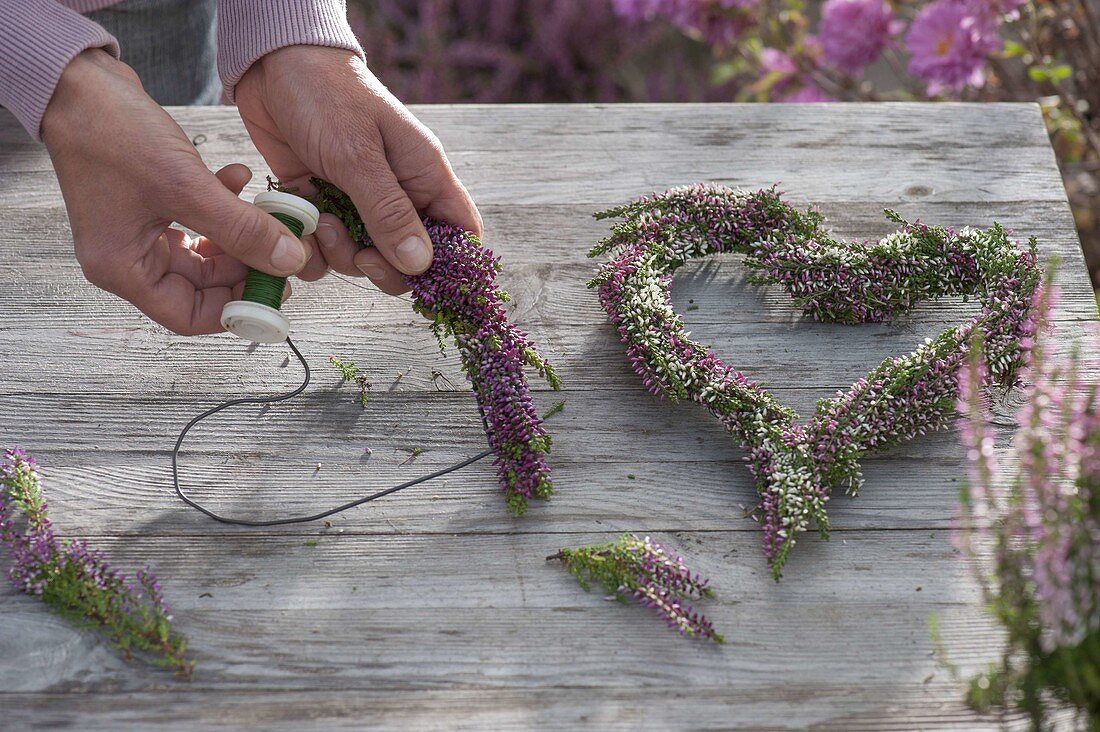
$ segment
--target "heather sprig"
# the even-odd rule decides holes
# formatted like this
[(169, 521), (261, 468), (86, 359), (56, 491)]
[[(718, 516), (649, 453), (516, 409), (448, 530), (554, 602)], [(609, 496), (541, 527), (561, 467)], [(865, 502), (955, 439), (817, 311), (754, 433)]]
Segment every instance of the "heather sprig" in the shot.
[(1017, 707), (1028, 713), (1035, 728), (1046, 728), (1050, 702), (1072, 705), (1094, 729), (1100, 722), (1100, 401), (1097, 384), (1080, 374), (1086, 358), (1078, 351), (1061, 360), (1048, 352), (1049, 313), (1056, 294), (1048, 285), (1038, 292), (1025, 377), (1031, 382), (1024, 405), (1017, 414), (1017, 430), (1013, 445), (1017, 467), (1009, 473), (998, 469), (981, 378), (987, 365), (977, 348), (960, 373), (960, 435), (968, 453), (969, 479), (962, 490), (958, 542), (973, 562), (987, 607), (1007, 630), (1007, 642), (1001, 661), (970, 681), (969, 701), (980, 710)]
[(138, 570), (132, 581), (112, 567), (103, 552), (90, 548), (84, 540), (58, 539), (48, 516), (36, 463), (33, 458), (20, 448), (5, 450), (0, 466), (0, 541), (8, 547), (12, 561), (8, 576), (17, 590), (42, 600), (51, 610), (76, 623), (94, 628), (104, 635), (129, 658), (137, 654), (158, 665), (174, 668), (179, 675), (189, 677), (194, 663), (186, 657), (186, 639), (171, 627), (172, 618), (157, 580), (148, 569)]
[(682, 635), (711, 639), (719, 643), (725, 641), (706, 617), (684, 604), (685, 599), (713, 597), (708, 581), (687, 569), (680, 557), (669, 553), (664, 547), (647, 537), (641, 539), (630, 533), (625, 533), (615, 542), (571, 549), (564, 548), (546, 560), (560, 560), (569, 571), (575, 575), (583, 588), (589, 592), (592, 583), (597, 582), (622, 603), (630, 597), (654, 611)]
[(329, 363), (341, 373), (342, 381), (354, 383), (359, 387), (359, 402), (361, 406), (365, 408), (369, 402), (369, 393), (372, 387), (371, 383), (366, 376), (354, 362), (344, 360), (340, 359), (335, 356), (330, 356)]
[[(945, 425), (953, 412), (957, 393), (956, 373), (964, 361), (972, 334), (981, 333), (992, 381), (1013, 384), (1030, 326), (1031, 295), (1041, 284), (1042, 271), (1036, 261), (1035, 244), (1021, 250), (1001, 227), (956, 230), (907, 222), (891, 211), (886, 215), (901, 228), (878, 241), (848, 242), (830, 237), (818, 212), (797, 210), (783, 201), (775, 188), (746, 193), (714, 185), (700, 184), (668, 190), (597, 214), (597, 218), (622, 218), (589, 255), (611, 254), (590, 284), (627, 347), (628, 357), (650, 392), (675, 400), (689, 399), (708, 409), (727, 428), (744, 450), (761, 498), (765, 554), (777, 579), (799, 533), (814, 525), (827, 538), (826, 505), (835, 486), (854, 494), (862, 483), (859, 460), (870, 451), (894, 445)], [(922, 302), (952, 296), (979, 298), (982, 311), (968, 322), (947, 330), (906, 356), (889, 358), (845, 392), (819, 402), (808, 423), (796, 424), (797, 414), (689, 335), (670, 298), (672, 273), (690, 259), (729, 252), (742, 253), (753, 284), (781, 286), (808, 317), (844, 324), (891, 321)]]
[[(430, 318), (442, 351), (447, 337), (453, 340), (474, 391), (490, 445), (495, 454), (499, 482), (506, 495), (508, 508), (515, 515), (523, 514), (530, 498), (547, 499), (553, 493), (547, 456), (552, 443), (531, 398), (524, 368), (537, 371), (556, 391), (562, 386), (551, 364), (541, 356), (529, 336), (508, 320), (504, 305), (510, 298), (494, 281), (501, 268), (499, 259), (472, 233), (450, 224), (427, 217), (422, 220), (434, 246), (434, 259), (427, 272), (405, 277), (412, 290), (413, 310)], [(355, 206), (345, 193), (328, 182), (312, 178), (317, 193), (307, 197), (323, 212), (334, 214), (343, 222), (353, 240), (363, 246), (373, 246)]]

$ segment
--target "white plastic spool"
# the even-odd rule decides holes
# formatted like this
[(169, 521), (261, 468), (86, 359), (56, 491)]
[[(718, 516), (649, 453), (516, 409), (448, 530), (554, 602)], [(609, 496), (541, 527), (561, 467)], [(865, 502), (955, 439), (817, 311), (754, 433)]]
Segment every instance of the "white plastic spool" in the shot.
[[(260, 303), (242, 300), (226, 303), (221, 316), (221, 324), (228, 331), (247, 341), (258, 343), (280, 343), (288, 337), (291, 322), (278, 310)], [(298, 196), (278, 191), (267, 191), (256, 195), (254, 204), (269, 214), (278, 213), (292, 217), (303, 224), (302, 236), (315, 232), (320, 214), (318, 209), (310, 202)]]

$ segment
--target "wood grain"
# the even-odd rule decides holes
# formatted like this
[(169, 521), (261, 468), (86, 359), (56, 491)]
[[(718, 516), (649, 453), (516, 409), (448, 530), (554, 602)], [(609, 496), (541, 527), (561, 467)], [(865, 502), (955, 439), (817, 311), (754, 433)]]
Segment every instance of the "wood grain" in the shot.
[[(987, 226), (997, 220), (1059, 261), (1063, 296), (1055, 318), (1061, 344), (1083, 335), (1098, 315), (1058, 171), (1035, 105), (638, 105), (426, 106), (414, 111), (439, 134), (486, 219), (486, 241), (505, 258), (501, 281), (516, 297), (512, 315), (556, 362), (567, 387), (560, 397), (537, 385), (540, 407), (564, 397), (567, 409), (550, 423), (557, 495), (518, 520), (506, 515), (489, 461), (318, 525), (252, 530), (217, 524), (182, 506), (172, 494), (167, 451), (182, 424), (200, 409), (230, 396), (289, 388), (301, 375), (280, 347), (248, 348), (228, 336), (179, 338), (146, 321), (127, 304), (86, 284), (74, 260), (65, 211), (44, 151), (0, 112), (0, 325), (0, 445), (23, 444), (39, 457), (59, 532), (90, 537), (127, 568), (149, 563), (160, 576), (200, 666), (189, 684), (123, 661), (92, 632), (76, 629), (5, 586), (0, 591), (0, 728), (160, 728), (633, 729), (989, 729), (1023, 723), (977, 716), (960, 702), (962, 691), (932, 656), (927, 618), (937, 615), (954, 662), (971, 671), (997, 655), (1001, 635), (979, 608), (977, 589), (949, 540), (963, 455), (952, 432), (929, 435), (865, 461), (863, 493), (832, 500), (833, 539), (803, 536), (781, 584), (769, 579), (750, 509), (756, 496), (740, 452), (708, 416), (689, 405), (664, 404), (642, 391), (586, 282), (598, 266), (584, 254), (609, 228), (591, 213), (652, 190), (706, 179), (751, 188), (779, 183), (794, 203), (818, 204), (838, 236), (873, 239), (891, 231), (883, 207), (932, 224)], [(183, 477), (194, 495), (227, 513), (272, 516), (316, 510), (438, 468), (484, 448), (484, 434), (452, 353), (444, 356), (406, 303), (327, 278), (297, 286), (286, 311), (317, 376), (308, 393), (288, 405), (226, 414), (198, 430), (183, 457)], [(804, 413), (880, 361), (975, 313), (973, 302), (927, 303), (896, 324), (844, 327), (805, 322), (780, 291), (750, 287), (735, 256), (694, 263), (678, 275), (673, 294), (693, 333)], [(559, 547), (609, 539), (626, 530), (649, 533), (685, 553), (690, 565), (711, 577), (720, 597), (704, 605), (730, 642), (722, 649), (679, 639), (639, 607), (612, 605), (542, 558)], [(267, 173), (232, 108), (171, 109), (211, 167), (238, 160)], [(366, 411), (323, 361), (331, 354), (360, 362), (375, 385)], [(1008, 445), (1017, 391), (995, 405), (999, 446)]]

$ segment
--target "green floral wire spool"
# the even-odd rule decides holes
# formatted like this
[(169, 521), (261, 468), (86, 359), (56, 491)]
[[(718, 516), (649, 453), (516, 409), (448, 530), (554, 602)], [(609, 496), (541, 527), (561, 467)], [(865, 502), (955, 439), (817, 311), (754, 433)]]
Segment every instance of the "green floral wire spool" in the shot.
[[(285, 289), (286, 277), (271, 275), (256, 269), (251, 269), (246, 279), (242, 300), (263, 304), (276, 310), (280, 309), (282, 302), (282, 295)], [(302, 238), (304, 230), (304, 223), (294, 216), (277, 211), (270, 214), (280, 221), (297, 237)]]
[[(289, 321), (280, 311), (286, 278), (251, 269), (247, 277), (241, 299), (227, 303), (223, 309), (221, 320), (223, 327), (243, 339), (260, 343), (278, 343), (286, 340), (290, 327)], [(314, 205), (301, 197), (278, 191), (267, 191), (257, 195), (253, 201), (256, 205), (280, 221), (298, 238), (313, 233), (316, 229), (319, 213)]]

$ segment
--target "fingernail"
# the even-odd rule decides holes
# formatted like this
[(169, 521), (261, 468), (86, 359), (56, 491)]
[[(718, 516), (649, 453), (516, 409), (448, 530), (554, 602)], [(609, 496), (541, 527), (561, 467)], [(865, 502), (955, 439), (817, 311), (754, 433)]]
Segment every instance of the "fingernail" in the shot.
[(277, 241), (271, 256), (271, 265), (280, 272), (291, 272), (298, 271), (306, 262), (308, 258), (305, 246), (297, 239), (289, 235), (283, 234)]
[(400, 243), (396, 249), (396, 255), (405, 268), (418, 272), (425, 270), (430, 265), (432, 257), (432, 248), (418, 236), (411, 236)]
[(327, 249), (333, 248), (338, 243), (338, 235), (336, 231), (331, 225), (325, 224), (320, 224), (317, 228), (315, 235), (321, 246)]
[(386, 279), (386, 272), (384, 268), (374, 264), (364, 264), (359, 266), (360, 271), (374, 282), (380, 282)]

